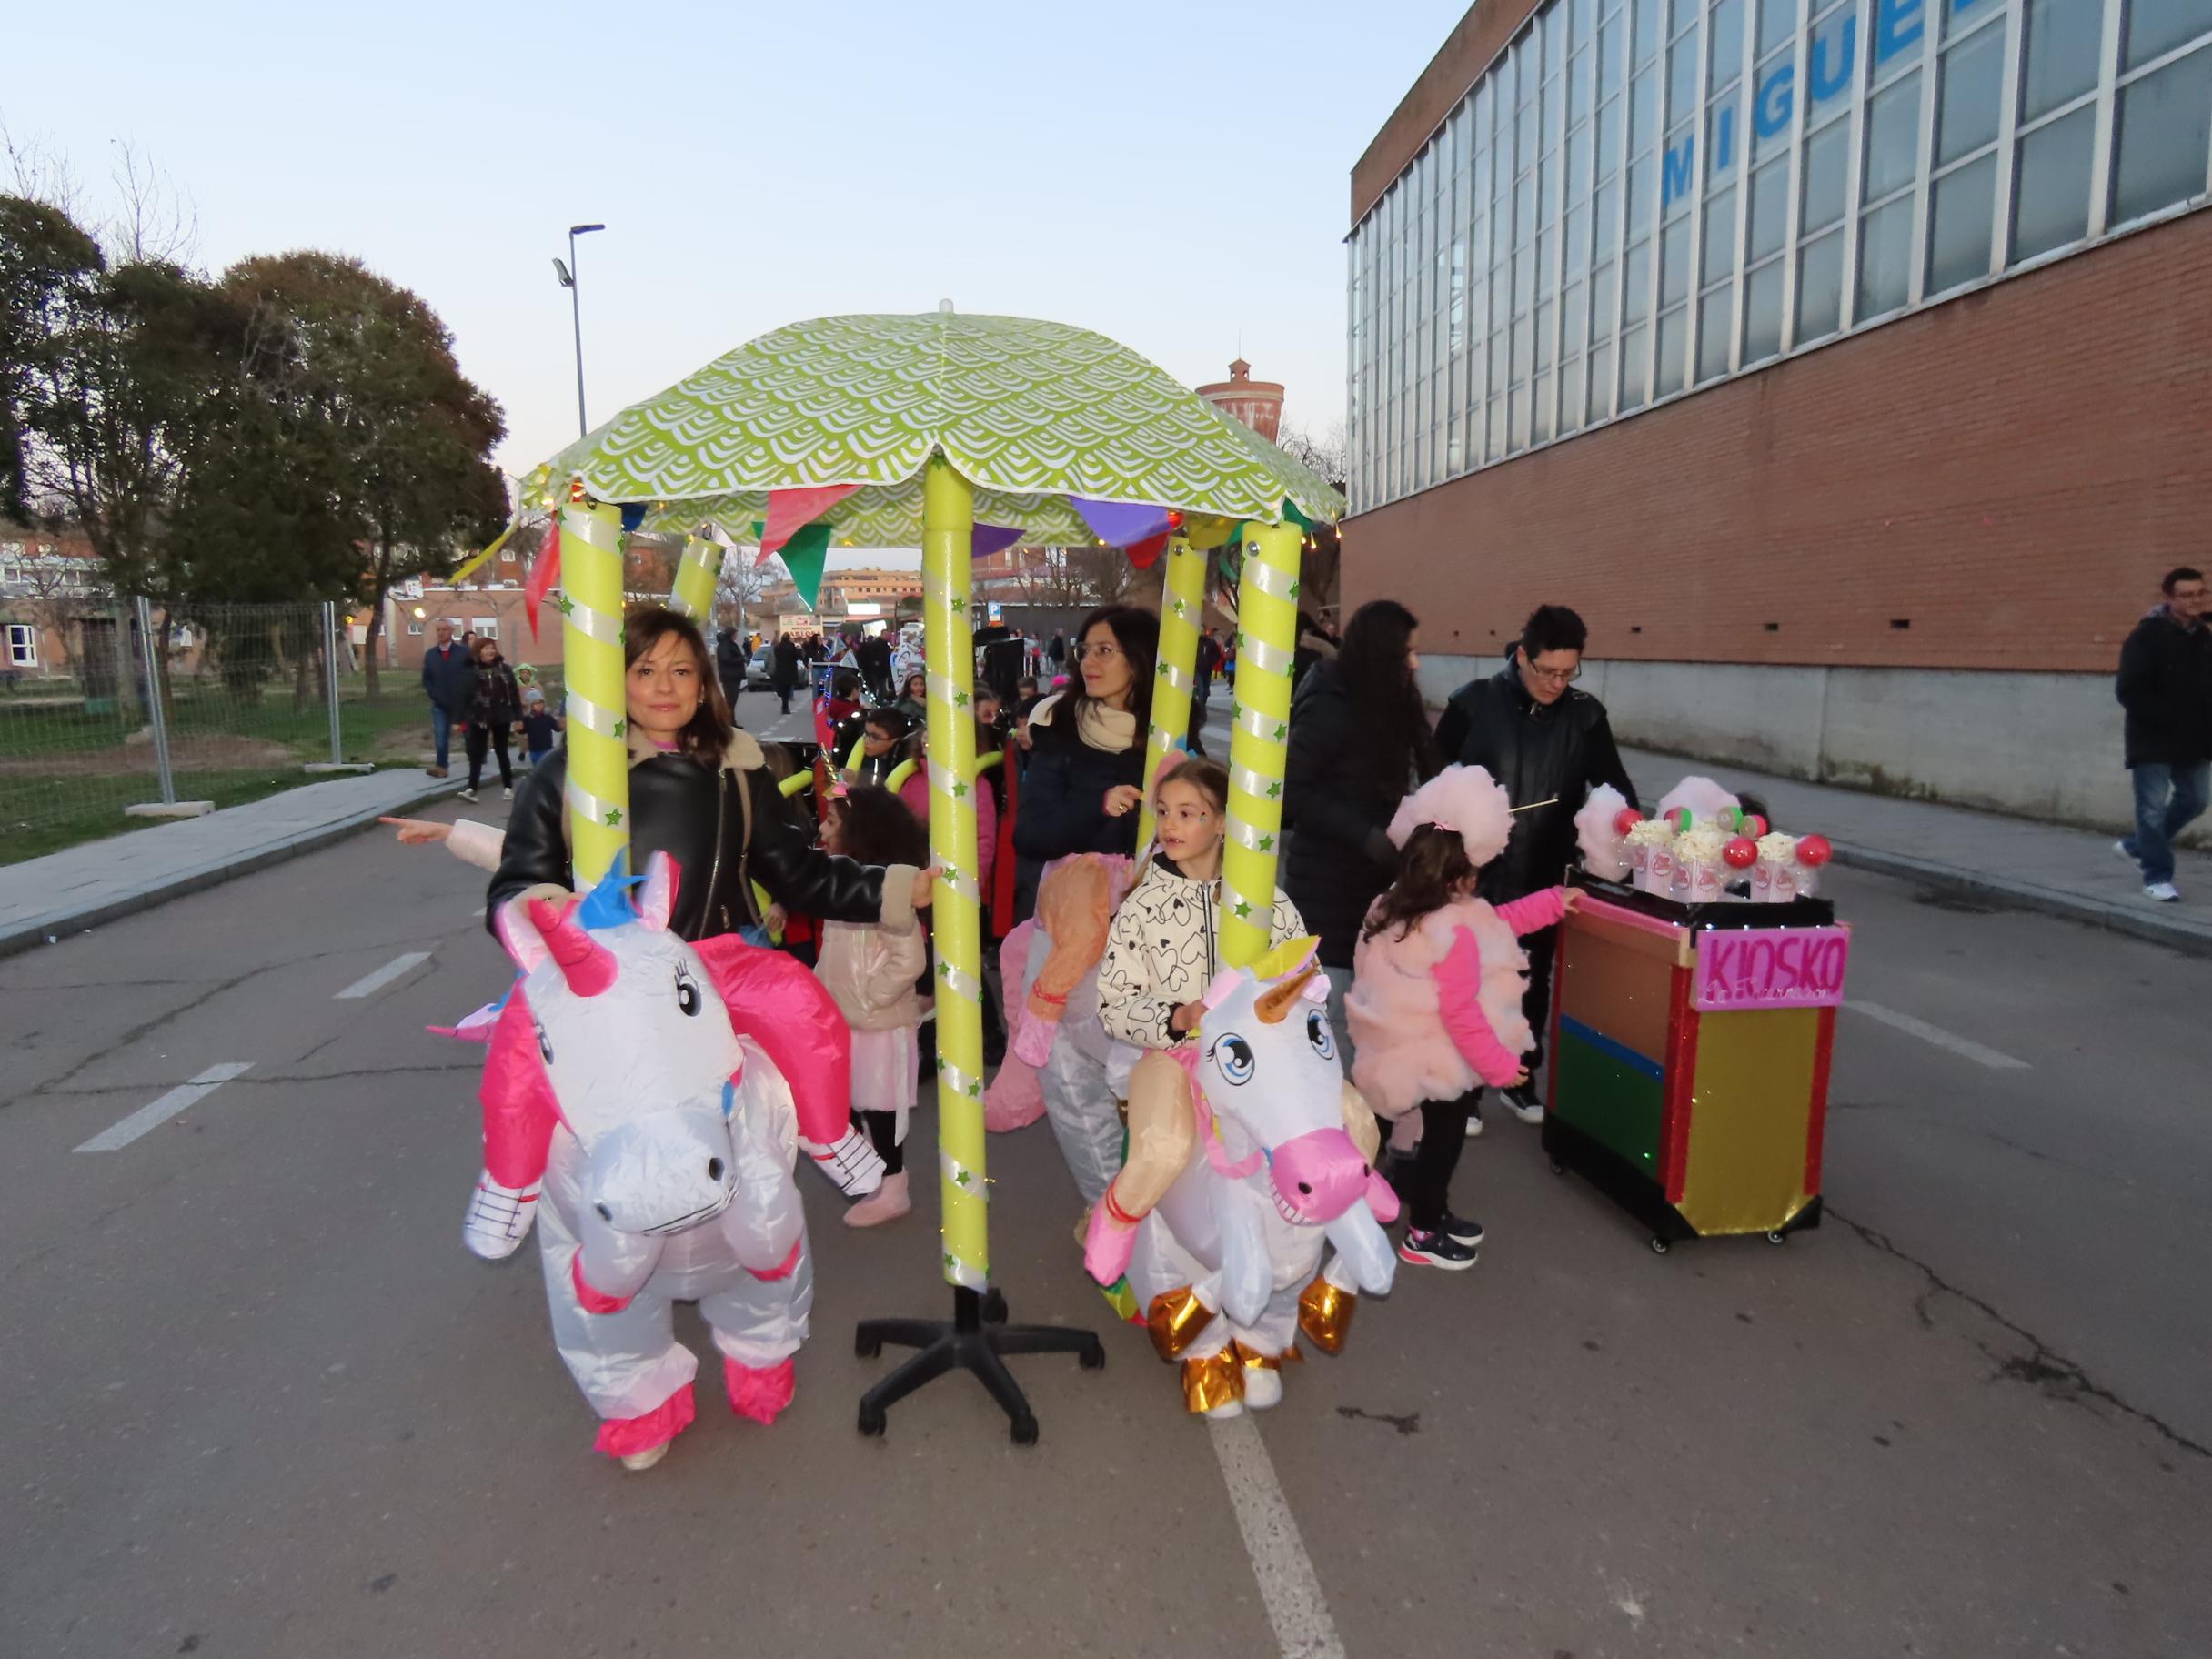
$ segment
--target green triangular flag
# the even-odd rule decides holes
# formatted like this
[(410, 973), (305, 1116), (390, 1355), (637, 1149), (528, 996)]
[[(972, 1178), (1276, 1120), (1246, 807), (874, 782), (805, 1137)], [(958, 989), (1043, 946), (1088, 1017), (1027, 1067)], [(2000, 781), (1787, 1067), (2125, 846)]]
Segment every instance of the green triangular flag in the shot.
[(824, 571), (830, 531), (826, 520), (802, 527), (778, 550), (799, 594), (810, 611), (818, 609), (819, 592)]

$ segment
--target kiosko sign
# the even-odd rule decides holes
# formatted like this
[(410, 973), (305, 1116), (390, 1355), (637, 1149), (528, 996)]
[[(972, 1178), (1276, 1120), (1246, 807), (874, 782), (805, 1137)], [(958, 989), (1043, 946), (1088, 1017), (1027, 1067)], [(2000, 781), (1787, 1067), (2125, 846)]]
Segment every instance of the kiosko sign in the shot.
[(1850, 949), (1849, 929), (1831, 926), (1812, 928), (1702, 930), (1698, 932), (1694, 1005), (1700, 1013), (1762, 1009), (1795, 1009), (1840, 1006)]

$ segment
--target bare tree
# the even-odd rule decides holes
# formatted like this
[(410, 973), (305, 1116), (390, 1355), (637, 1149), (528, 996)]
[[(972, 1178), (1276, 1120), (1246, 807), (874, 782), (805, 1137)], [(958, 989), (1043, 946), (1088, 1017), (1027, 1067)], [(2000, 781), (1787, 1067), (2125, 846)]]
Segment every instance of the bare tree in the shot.
[(129, 141), (116, 140), (116, 156), (111, 174), (116, 202), (116, 209), (99, 228), (100, 238), (113, 259), (123, 263), (191, 266), (197, 254), (198, 225), (196, 205), (176, 181)]
[(759, 628), (760, 602), (768, 588), (777, 581), (788, 579), (780, 559), (773, 557), (764, 563), (757, 563), (748, 550), (731, 548), (725, 549), (715, 594), (714, 611), (717, 618), (741, 632)]
[(1281, 428), (1275, 444), (1288, 456), (1314, 471), (1341, 490), (1348, 476), (1348, 443), (1345, 424), (1341, 419), (1333, 421), (1317, 436), (1302, 427), (1286, 424)]
[(1065, 607), (1088, 607), (1123, 602), (1138, 588), (1141, 573), (1134, 569), (1125, 550), (1115, 547), (1025, 548), (1026, 562), (1009, 572), (1025, 603)]

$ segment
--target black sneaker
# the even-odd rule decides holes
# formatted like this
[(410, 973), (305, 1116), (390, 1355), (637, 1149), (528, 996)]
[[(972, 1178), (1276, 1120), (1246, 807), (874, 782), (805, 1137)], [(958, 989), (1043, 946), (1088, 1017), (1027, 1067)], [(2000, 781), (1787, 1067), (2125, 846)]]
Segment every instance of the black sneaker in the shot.
[(1397, 1250), (1401, 1259), (1408, 1262), (1452, 1271), (1463, 1271), (1475, 1265), (1478, 1254), (1477, 1247), (1462, 1242), (1443, 1231), (1429, 1232), (1410, 1229)]
[(1501, 1091), (1505, 1106), (1524, 1122), (1540, 1123), (1544, 1117), (1544, 1105), (1533, 1082), (1512, 1086)]
[(1484, 1230), (1479, 1221), (1459, 1217), (1447, 1212), (1437, 1231), (1471, 1249), (1479, 1249), (1484, 1236)]

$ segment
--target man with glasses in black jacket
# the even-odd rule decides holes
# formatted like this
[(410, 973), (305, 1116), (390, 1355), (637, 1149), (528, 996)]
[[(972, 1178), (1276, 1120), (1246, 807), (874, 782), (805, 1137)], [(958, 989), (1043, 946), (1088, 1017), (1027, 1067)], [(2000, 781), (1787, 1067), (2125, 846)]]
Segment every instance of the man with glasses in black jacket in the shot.
[[(1507, 849), (1481, 871), (1480, 896), (1496, 905), (1557, 883), (1578, 853), (1573, 819), (1595, 786), (1611, 783), (1634, 806), (1636, 794), (1618, 752), (1604, 705), (1576, 688), (1588, 631), (1578, 614), (1564, 606), (1543, 605), (1531, 614), (1504, 666), (1494, 675), (1472, 682), (1453, 694), (1435, 732), (1442, 762), (1483, 766), (1507, 792), (1517, 813)], [(1524, 1009), (1538, 1046), (1524, 1058), (1532, 1074), (1543, 1061), (1557, 929), (1546, 929), (1523, 939), (1530, 970)], [(1524, 1121), (1540, 1121), (1544, 1108), (1533, 1081), (1503, 1091), (1507, 1106)]]

